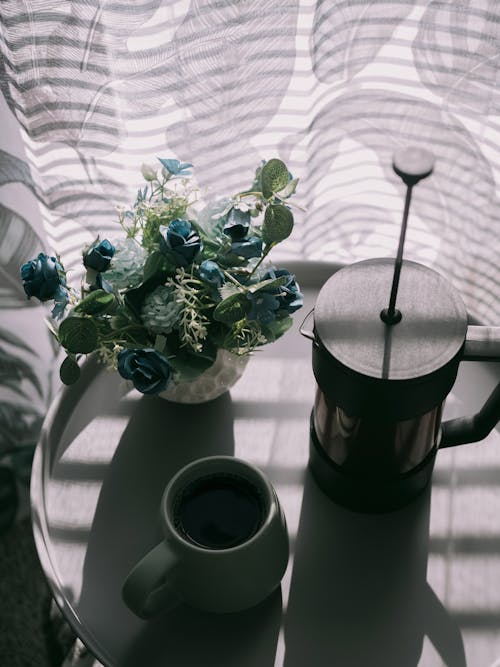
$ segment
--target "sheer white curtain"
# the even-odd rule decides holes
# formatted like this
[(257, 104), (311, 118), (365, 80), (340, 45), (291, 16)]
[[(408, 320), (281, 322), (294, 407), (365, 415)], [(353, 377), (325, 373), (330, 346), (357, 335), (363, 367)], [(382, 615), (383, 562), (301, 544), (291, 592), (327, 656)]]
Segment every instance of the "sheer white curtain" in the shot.
[[(4, 0), (0, 3), (2, 119), (0, 142), (0, 299), (2, 326), (30, 343), (31, 329), (20, 323), (28, 305), (18, 279), (19, 266), (41, 250), (59, 253), (68, 269), (78, 265), (83, 243), (118, 231), (114, 205), (131, 203), (140, 179), (139, 164), (167, 156), (194, 163), (198, 184), (222, 195), (249, 184), (259, 160), (275, 156), (283, 158), (300, 181), (297, 201), (307, 210), (298, 216), (294, 233), (280, 252), (288, 257), (348, 261), (395, 253), (403, 202), (402, 185), (391, 169), (391, 155), (396, 147), (414, 143), (434, 151), (437, 161), (435, 173), (415, 190), (406, 254), (444, 272), (461, 291), (471, 314), (487, 323), (500, 323), (500, 251), (498, 184), (500, 173), (500, 2), (493, 0), (386, 1), (350, 0), (78, 0)], [(21, 379), (25, 400), (41, 393), (23, 365), (8, 377)], [(23, 359), (31, 353), (3, 339), (2, 349)], [(49, 350), (48, 342), (40, 336), (36, 346)], [(15, 389), (4, 388), (12, 404)]]
[(284, 252), (303, 258), (351, 260), (394, 252), (402, 205), (401, 185), (390, 169), (392, 150), (411, 142), (433, 149), (437, 159), (435, 175), (416, 190), (407, 252), (442, 270), (456, 282), (474, 315), (493, 322), (500, 320), (498, 252), (499, 248), (497, 186), (499, 171), (499, 2), (480, 0), (396, 2), (285, 0), (218, 0), (115, 2), (92, 0), (67, 2), (3, 0), (2, 5), (2, 91), (9, 110), (19, 124), (25, 148), (25, 164), (4, 153), (2, 173), (10, 180), (22, 181), (42, 205), (42, 220), (26, 219), (26, 229), (35, 228), (69, 265), (78, 262), (81, 244), (99, 233), (116, 231), (114, 204), (130, 202), (140, 178), (139, 163), (171, 155), (194, 163), (199, 183), (221, 193), (247, 184), (259, 159), (280, 154), (301, 179), (300, 195), (307, 210)]

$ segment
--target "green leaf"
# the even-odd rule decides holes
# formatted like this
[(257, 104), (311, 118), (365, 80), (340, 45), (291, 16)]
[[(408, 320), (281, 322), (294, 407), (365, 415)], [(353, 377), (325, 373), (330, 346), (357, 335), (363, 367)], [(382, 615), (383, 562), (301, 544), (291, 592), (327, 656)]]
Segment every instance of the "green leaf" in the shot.
[(283, 161), (275, 158), (268, 161), (262, 168), (261, 174), (262, 192), (265, 198), (270, 198), (274, 193), (279, 192), (289, 183), (289, 174), (288, 169)]
[(96, 349), (98, 336), (96, 324), (90, 319), (82, 317), (69, 317), (62, 321), (58, 331), (59, 339), (63, 347), (70, 353), (81, 353), (86, 354), (91, 352)]
[(247, 265), (248, 260), (231, 252), (227, 252), (226, 254), (218, 254), (215, 258), (216, 261), (222, 268), (239, 267)]
[(269, 245), (279, 243), (288, 237), (291, 233), (293, 229), (294, 223), (293, 215), (289, 208), (280, 204), (272, 204), (266, 207), (263, 225), (262, 226), (262, 238), (265, 244)]
[(67, 356), (62, 363), (60, 367), (60, 372), (59, 372), (61, 381), (65, 384), (68, 385), (74, 384), (79, 379), (80, 375), (80, 368), (77, 362), (73, 357)]
[(174, 274), (176, 269), (175, 264), (166, 255), (159, 251), (155, 251), (149, 255), (144, 266), (143, 282), (150, 280), (164, 282), (167, 277)]
[(283, 318), (274, 320), (262, 327), (263, 333), (267, 338), (268, 342), (272, 342), (276, 340), (289, 330), (293, 323), (293, 319), (288, 315)]
[(83, 313), (90, 315), (94, 315), (109, 311), (116, 301), (114, 295), (100, 289), (91, 292), (74, 308), (75, 312)]
[(232, 324), (244, 318), (248, 311), (250, 304), (245, 295), (240, 293), (229, 296), (218, 304), (213, 313), (213, 316), (216, 321), (228, 324)]
[(274, 289), (279, 287), (283, 285), (287, 282), (288, 278), (287, 276), (279, 276), (281, 277), (267, 279), (256, 284), (251, 286), (248, 291), (251, 293), (255, 293), (261, 290), (266, 289)]

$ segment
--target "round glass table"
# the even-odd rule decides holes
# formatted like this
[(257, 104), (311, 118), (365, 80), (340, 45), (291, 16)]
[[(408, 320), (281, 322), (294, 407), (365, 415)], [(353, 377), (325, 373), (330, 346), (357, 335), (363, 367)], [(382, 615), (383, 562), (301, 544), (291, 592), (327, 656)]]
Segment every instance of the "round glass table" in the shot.
[[(104, 371), (93, 360), (84, 364), (81, 381), (60, 391), (47, 416), (33, 464), (31, 495), (34, 534), (40, 559), (55, 598), (69, 624), (97, 659), (107, 667), (165, 666), (180, 667), (306, 667), (383, 665), (387, 667), (490, 666), (500, 663), (500, 432), (494, 431), (484, 442), (439, 451), (431, 489), (406, 508), (386, 514), (362, 515), (335, 505), (316, 485), (307, 468), (309, 445), (309, 419), (316, 389), (311, 367), (311, 343), (299, 334), (299, 324), (313, 305), (319, 288), (337, 267), (329, 264), (305, 262), (288, 267), (295, 272), (305, 296), (304, 309), (295, 315), (294, 328), (278, 341), (253, 355), (245, 372), (232, 391), (205, 405), (179, 405), (132, 391), (126, 394), (120, 376)], [(237, 614), (213, 615), (182, 606), (147, 622), (135, 617), (121, 601), (121, 586), (131, 566), (160, 539), (159, 502), (166, 483), (179, 468), (194, 459), (213, 454), (235, 455), (254, 463), (270, 477), (285, 511), (292, 554), (280, 589), (257, 607)], [(500, 375), (499, 364), (462, 363), (459, 376), (446, 405), (445, 417), (469, 414), (478, 409)]]

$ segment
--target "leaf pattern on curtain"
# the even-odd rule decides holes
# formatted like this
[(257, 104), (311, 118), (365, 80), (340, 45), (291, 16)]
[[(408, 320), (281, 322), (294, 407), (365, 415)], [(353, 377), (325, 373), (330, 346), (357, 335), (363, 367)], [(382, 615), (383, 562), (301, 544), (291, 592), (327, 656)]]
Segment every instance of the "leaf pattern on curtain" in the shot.
[(284, 97), (292, 75), (298, 5), (297, 0), (282, 0), (271, 3), (265, 0), (253, 0), (243, 3), (221, 3), (216, 0), (200, 2), (193, 0), (189, 12), (176, 32), (172, 45), (176, 55), (172, 64), (178, 82), (183, 81), (171, 92), (178, 106), (183, 111), (185, 118), (167, 129), (166, 142), (178, 155), (187, 156), (198, 166), (197, 174), (203, 185), (213, 184), (216, 180), (225, 182), (229, 188), (249, 185), (260, 157), (250, 142), (271, 120)]
[(498, 114), (500, 110), (500, 24), (499, 5), (497, 0), (434, 0), (428, 3), (413, 44), (413, 53), (416, 67), (421, 81), (440, 96), (445, 106), (458, 106), (461, 112), (476, 114)]
[(312, 60), (314, 73), (321, 82), (330, 83), (343, 79), (350, 79), (372, 62), (382, 47), (388, 43), (396, 29), (412, 10), (415, 4), (414, 0), (401, 0), (397, 2), (386, 2), (377, 0), (368, 2), (347, 0), (332, 2), (328, 0), (317, 0), (312, 35)]
[[(2, 325), (0, 333), (0, 493), (2, 500), (0, 512), (0, 531), (8, 527), (15, 518), (18, 512), (28, 505), (26, 500), (19, 502), (20, 493), (27, 497), (32, 458), (42, 422), (52, 395), (50, 363), (55, 357), (48, 331), (43, 322), (43, 309), (32, 300), (27, 299), (20, 280), (20, 266), (47, 246), (43, 229), (36, 230), (25, 218), (5, 205), (0, 204), (0, 307), (2, 311)], [(33, 202), (43, 194), (35, 184), (28, 163), (6, 150), (0, 150), (0, 185), (3, 193), (10, 193), (8, 199), (15, 205), (16, 195), (31, 198)], [(29, 321), (32, 312), (37, 319), (34, 323)], [(32, 348), (34, 340), (38, 350)]]
[[(32, 326), (29, 337), (30, 343), (26, 342), (24, 327), (20, 326), (20, 319), (16, 316), (19, 332), (14, 333), (10, 328), (0, 327), (0, 376), (2, 380), (0, 388), (0, 494), (2, 498), (0, 513), (0, 532), (9, 526), (15, 518), (18, 510), (20, 493), (27, 495), (28, 491), (32, 458), (44, 417), (52, 396), (52, 387), (50, 367), (55, 355), (48, 342), (48, 333), (43, 324)], [(30, 322), (25, 318), (21, 318), (26, 326)], [(36, 350), (32, 346), (35, 340)]]
[(100, 87), (112, 77), (111, 56), (107, 47), (107, 33), (99, 28), (95, 21), (96, 8), (87, 3), (60, 3), (45, 11), (36, 11), (36, 30), (30, 27), (35, 15), (29, 12), (20, 15), (18, 2), (5, 2), (2, 7), (6, 31), (4, 60), (6, 69), (17, 75), (10, 79), (10, 93), (15, 105), (14, 111), (26, 131), (33, 140), (43, 142), (59, 142), (71, 146), (84, 161), (87, 151), (92, 154), (101, 151), (108, 153), (117, 145), (120, 129), (114, 101), (106, 90), (98, 103), (92, 103)]
[(28, 222), (7, 207), (0, 205), (0, 308), (16, 308), (30, 306), (34, 302), (28, 301), (19, 276), (20, 266), (42, 250), (44, 244)]
[(32, 178), (30, 169), (27, 163), (14, 155), (4, 150), (0, 149), (0, 186), (10, 183), (21, 183), (36, 194), (36, 190), (34, 182)]

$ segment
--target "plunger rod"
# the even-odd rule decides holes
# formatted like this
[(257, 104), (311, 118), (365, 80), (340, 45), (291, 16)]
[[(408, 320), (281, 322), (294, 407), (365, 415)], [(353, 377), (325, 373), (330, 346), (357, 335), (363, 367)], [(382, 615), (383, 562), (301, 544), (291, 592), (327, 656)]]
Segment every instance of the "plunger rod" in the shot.
[(434, 166), (434, 156), (429, 151), (415, 147), (407, 147), (397, 152), (393, 157), (393, 168), (396, 174), (401, 177), (407, 188), (401, 229), (397, 254), (395, 261), (393, 278), (388, 308), (382, 310), (380, 316), (384, 323), (391, 325), (397, 324), (402, 318), (402, 314), (396, 307), (396, 303), (402, 265), (405, 239), (413, 186), (417, 183), (431, 174)]
[(413, 186), (408, 184), (407, 189), (401, 229), (397, 254), (395, 261), (393, 278), (388, 309), (383, 310), (381, 316), (384, 321), (388, 324), (395, 324), (401, 320), (402, 316), (401, 312), (396, 309), (396, 302), (402, 264), (405, 239)]

